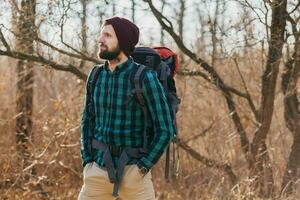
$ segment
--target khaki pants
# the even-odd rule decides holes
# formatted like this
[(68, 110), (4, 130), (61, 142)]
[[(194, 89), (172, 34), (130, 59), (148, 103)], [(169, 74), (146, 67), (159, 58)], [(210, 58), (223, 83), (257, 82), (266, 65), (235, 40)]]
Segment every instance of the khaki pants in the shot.
[[(117, 199), (112, 196), (113, 184), (110, 183), (107, 171), (103, 168), (98, 166), (95, 162), (91, 163), (88, 163), (84, 168), (83, 174), (84, 178), (83, 179), (84, 183), (78, 197), (78, 200), (110, 200)], [(137, 165), (129, 165), (125, 167), (123, 179), (120, 187), (119, 194), (121, 200), (155, 200), (155, 195), (153, 185), (151, 178), (151, 171), (143, 178), (139, 173)]]

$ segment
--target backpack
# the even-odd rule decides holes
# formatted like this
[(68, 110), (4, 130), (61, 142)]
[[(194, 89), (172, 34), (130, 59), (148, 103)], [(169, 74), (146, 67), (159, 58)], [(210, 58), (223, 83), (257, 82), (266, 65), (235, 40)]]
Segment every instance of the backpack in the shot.
[[(178, 176), (178, 162), (179, 158), (178, 149), (176, 146), (176, 142), (178, 138), (178, 133), (177, 129), (176, 116), (180, 102), (180, 100), (177, 95), (176, 87), (174, 77), (176, 73), (179, 69), (179, 65), (178, 56), (171, 50), (166, 47), (156, 47), (152, 48), (148, 47), (136, 47), (132, 55), (133, 60), (138, 63), (149, 67), (157, 73), (157, 76), (165, 91), (172, 119), (175, 132), (174, 133), (174, 139), (172, 142), (173, 147), (172, 150), (173, 155), (172, 158), (172, 169), (173, 175)], [(170, 146), (168, 146), (166, 152), (165, 173), (165, 177), (168, 181), (170, 170)], [(137, 98), (141, 105), (141, 100), (139, 100), (141, 95), (136, 91)], [(135, 78), (135, 80), (141, 79), (140, 77), (139, 78)], [(139, 76), (137, 72), (135, 76)], [(138, 84), (136, 80), (136, 84)]]
[[(150, 69), (156, 71), (157, 76), (165, 91), (170, 111), (175, 132), (174, 133), (174, 139), (172, 143), (173, 147), (172, 150), (173, 154), (172, 158), (173, 160), (172, 171), (174, 175), (178, 175), (178, 160), (179, 154), (176, 155), (177, 148), (176, 143), (178, 136), (177, 126), (176, 121), (176, 114), (178, 111), (178, 107), (180, 103), (180, 100), (177, 95), (176, 91), (176, 87), (174, 77), (179, 68), (178, 56), (174, 52), (169, 49), (165, 47), (157, 47), (153, 48), (147, 47), (136, 47), (132, 55), (131, 55), (134, 61), (139, 64), (138, 68), (134, 71), (132, 76), (131, 81), (134, 86), (133, 94), (130, 96), (136, 96), (138, 103), (142, 106), (144, 115), (147, 122), (147, 111), (141, 89), (141, 83), (142, 77), (145, 71)], [(87, 91), (89, 95), (93, 94), (95, 82), (96, 82), (98, 75), (102, 68), (98, 66), (95, 66), (90, 73), (89, 77)], [(170, 166), (170, 146), (168, 146), (166, 152), (165, 173), (165, 177), (168, 181), (169, 178)], [(91, 110), (91, 106), (89, 106), (93, 104), (93, 98), (89, 98), (92, 100), (88, 104), (88, 115), (91, 115), (90, 119), (93, 120), (94, 115)], [(143, 148), (146, 149), (146, 136), (144, 131), (144, 139)], [(89, 150), (92, 151), (91, 149), (91, 145), (88, 145), (90, 148)]]

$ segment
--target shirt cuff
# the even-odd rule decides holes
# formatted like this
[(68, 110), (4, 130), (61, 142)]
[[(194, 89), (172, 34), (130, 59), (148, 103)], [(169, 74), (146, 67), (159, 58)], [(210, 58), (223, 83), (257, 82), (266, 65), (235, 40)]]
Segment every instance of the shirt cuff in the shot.
[(83, 167), (85, 167), (85, 165), (91, 162), (93, 162), (93, 159), (90, 158), (88, 159), (83, 160), (83, 164), (82, 162)]
[(137, 162), (137, 166), (140, 167), (144, 167), (148, 170), (149, 170), (153, 167), (153, 163), (144, 157), (143, 157)]

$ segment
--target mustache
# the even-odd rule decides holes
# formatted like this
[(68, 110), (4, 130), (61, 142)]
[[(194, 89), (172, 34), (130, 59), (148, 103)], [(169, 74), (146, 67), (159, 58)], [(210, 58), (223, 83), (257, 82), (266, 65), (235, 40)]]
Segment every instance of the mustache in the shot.
[(102, 47), (107, 48), (109, 47), (105, 44), (101, 43), (99, 44), (99, 48), (104, 48)]

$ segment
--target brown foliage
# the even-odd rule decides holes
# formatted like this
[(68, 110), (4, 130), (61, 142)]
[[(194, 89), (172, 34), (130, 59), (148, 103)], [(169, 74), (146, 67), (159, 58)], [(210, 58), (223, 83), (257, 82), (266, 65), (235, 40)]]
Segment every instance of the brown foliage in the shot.
[[(32, 163), (31, 167), (35, 166), (37, 170), (37, 175), (30, 175), (30, 180), (25, 180), (24, 176), (29, 169), (23, 170), (16, 164), (17, 160), (15, 151), (14, 122), (15, 118), (13, 110), (15, 102), (14, 89), (16, 82), (15, 72), (9, 68), (1, 68), (0, 71), (1, 107), (0, 123), (1, 158), (0, 168), (2, 172), (0, 176), (1, 193), (0, 198), (5, 199), (76, 199), (82, 183), (82, 171), (80, 153), (80, 125), (82, 104), (84, 95), (84, 83), (68, 73), (53, 71), (42, 69), (36, 70), (36, 76), (34, 102), (34, 111), (33, 115), (35, 136), (30, 147)], [(251, 182), (247, 177), (247, 169), (241, 150), (238, 138), (226, 110), (226, 105), (223, 99), (219, 97), (218, 91), (204, 80), (196, 77), (177, 76), (177, 81), (182, 102), (178, 118), (181, 139), (198, 152), (207, 157), (221, 162), (225, 161), (231, 164), (239, 179), (239, 184), (232, 189), (229, 180), (222, 170), (215, 170), (203, 165), (180, 149), (180, 158), (179, 177), (167, 184), (163, 177), (163, 160), (153, 169), (153, 177), (158, 199), (235, 199), (256, 198), (256, 191), (250, 188)], [(271, 137), (268, 144), (273, 162), (272, 167), (275, 172), (275, 190), (279, 190), (281, 178), (284, 172), (284, 164), (289, 152), (287, 148), (291, 143), (291, 137), (283, 134), (286, 130), (280, 110), (275, 110), (275, 121), (271, 128)], [(245, 78), (249, 86), (249, 90), (255, 98), (259, 96), (254, 92), (257, 87), (257, 82), (260, 78), (256, 73), (256, 66), (261, 64), (256, 62), (256, 65), (248, 64), (241, 65), (241, 72), (246, 74)], [(242, 121), (248, 131), (252, 132), (256, 128), (250, 120), (245, 101), (237, 108), (242, 111)], [(237, 87), (242, 87), (241, 81), (229, 77), (236, 77), (236, 70), (229, 71), (225, 69), (219, 71), (228, 75), (226, 81)], [(9, 62), (3, 59), (0, 66), (13, 66), (14, 62), (10, 60)], [(275, 101), (275, 106), (280, 107), (282, 100), (280, 95)], [(206, 127), (210, 127), (205, 134), (201, 134)], [(228, 61), (228, 67), (235, 63)], [(35, 187), (40, 183), (42, 188)]]

